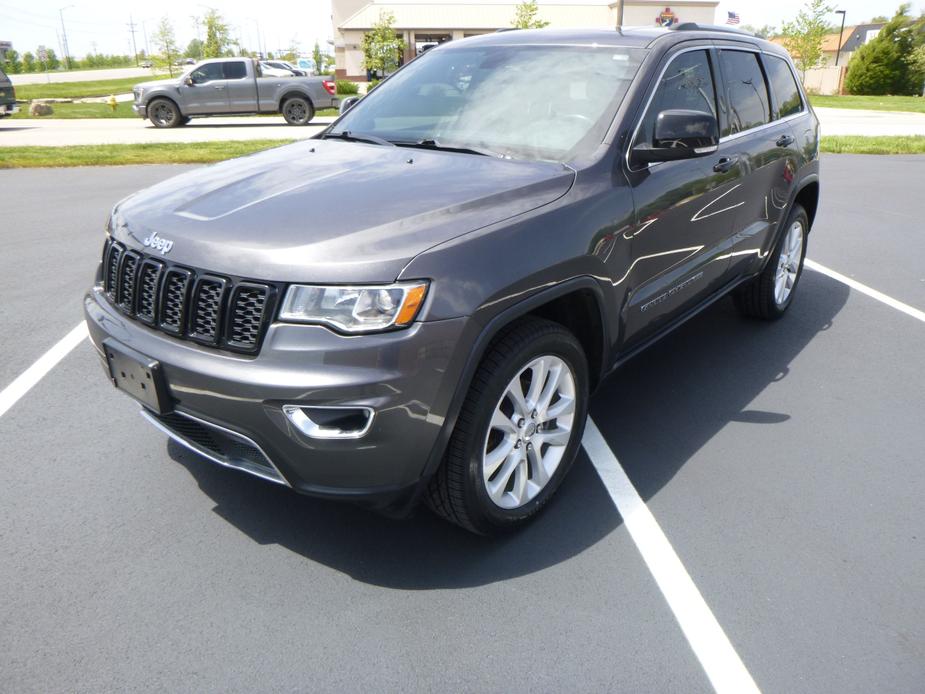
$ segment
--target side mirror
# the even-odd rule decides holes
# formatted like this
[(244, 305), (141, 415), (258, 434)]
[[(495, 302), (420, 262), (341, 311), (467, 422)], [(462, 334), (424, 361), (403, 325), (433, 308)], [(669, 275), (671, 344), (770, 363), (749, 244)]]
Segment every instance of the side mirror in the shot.
[(349, 110), (351, 108), (359, 101), (361, 97), (357, 96), (349, 96), (342, 101), (339, 107), (339, 113), (342, 114)]
[(671, 161), (690, 158), (715, 152), (718, 147), (719, 132), (717, 119), (712, 114), (700, 111), (676, 109), (663, 111), (658, 114), (655, 124), (652, 144), (646, 143), (638, 145), (633, 149), (633, 155), (636, 160), (646, 164), (665, 161)]
[(187, 76), (184, 80), (184, 84), (188, 86), (194, 86), (195, 84), (191, 76)]

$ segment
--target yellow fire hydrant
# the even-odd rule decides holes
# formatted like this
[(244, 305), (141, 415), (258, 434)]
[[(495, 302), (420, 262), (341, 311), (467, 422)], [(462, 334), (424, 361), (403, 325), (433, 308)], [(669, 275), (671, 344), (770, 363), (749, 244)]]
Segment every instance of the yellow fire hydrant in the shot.
[(114, 95), (110, 95), (107, 101), (107, 103), (110, 107), (114, 113), (117, 107), (117, 103), (116, 99)]

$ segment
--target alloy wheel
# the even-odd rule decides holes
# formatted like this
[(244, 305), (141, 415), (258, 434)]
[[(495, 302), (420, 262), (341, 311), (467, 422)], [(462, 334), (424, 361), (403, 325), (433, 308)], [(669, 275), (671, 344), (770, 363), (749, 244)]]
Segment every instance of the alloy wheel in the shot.
[(782, 306), (786, 303), (796, 282), (802, 258), (803, 240), (803, 224), (798, 220), (792, 223), (784, 240), (778, 260), (774, 283), (774, 298), (777, 305)]
[(562, 358), (552, 355), (544, 355), (531, 360), (510, 382), (494, 410), (485, 439), (482, 460), (482, 475), (485, 488), (491, 501), (500, 508), (509, 510), (519, 508), (534, 499), (544, 488), (557, 470), (572, 436), (575, 417), (576, 378), (570, 366)]

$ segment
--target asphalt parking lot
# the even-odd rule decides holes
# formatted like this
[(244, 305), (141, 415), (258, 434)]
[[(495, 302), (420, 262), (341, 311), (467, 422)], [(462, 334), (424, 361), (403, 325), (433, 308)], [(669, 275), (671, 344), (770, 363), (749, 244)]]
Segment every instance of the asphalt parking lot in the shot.
[[(0, 417), (0, 510), (0, 689), (13, 692), (143, 691), (703, 691), (728, 683), (738, 661), (759, 689), (769, 692), (922, 691), (925, 675), (925, 323), (818, 271), (805, 270), (792, 311), (775, 325), (742, 320), (724, 300), (625, 366), (600, 389), (592, 404), (592, 418), (699, 593), (692, 596), (645, 536), (621, 515), (596, 470), (601, 461), (583, 454), (547, 512), (521, 534), (494, 541), (476, 538), (425, 513), (394, 522), (353, 507), (299, 497), (280, 487), (213, 465), (170, 443), (137, 415), (138, 407), (109, 385), (89, 344), (84, 340)], [(6, 209), (0, 265), (1, 390), (79, 323), (83, 291), (90, 283), (102, 242), (102, 222), (114, 200), (189, 167), (151, 167), (0, 171)], [(921, 311), (925, 309), (925, 248), (921, 210), (925, 157), (823, 156), (824, 197), (809, 244), (809, 258)], [(731, 649), (713, 648), (712, 617)]]

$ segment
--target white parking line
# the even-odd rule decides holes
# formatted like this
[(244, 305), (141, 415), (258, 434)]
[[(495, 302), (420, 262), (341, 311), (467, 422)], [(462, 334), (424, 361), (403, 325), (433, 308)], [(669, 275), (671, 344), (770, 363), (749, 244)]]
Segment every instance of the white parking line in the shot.
[(85, 323), (81, 322), (64, 337), (37, 360), (11, 383), (0, 392), (0, 416), (2, 416), (24, 395), (34, 386), (87, 336), (87, 328)]
[(845, 284), (851, 288), (879, 301), (920, 321), (925, 322), (925, 312), (915, 308), (878, 291), (816, 262), (807, 258), (804, 261), (804, 266)]
[(582, 442), (585, 451), (609, 493), (631, 537), (657, 584), (712, 685), (716, 691), (740, 694), (760, 691), (652, 514), (634, 487), (620, 464), (593, 421), (589, 417)]

